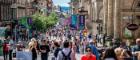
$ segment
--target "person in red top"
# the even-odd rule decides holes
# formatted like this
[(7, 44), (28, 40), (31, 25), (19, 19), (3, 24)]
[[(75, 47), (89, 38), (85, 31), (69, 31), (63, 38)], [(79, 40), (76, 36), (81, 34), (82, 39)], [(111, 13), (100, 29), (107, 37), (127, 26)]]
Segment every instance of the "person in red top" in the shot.
[(92, 53), (91, 47), (86, 47), (86, 51), (87, 53), (86, 54), (82, 56), (81, 60), (96, 60), (96, 56), (93, 54)]
[(5, 39), (3, 45), (3, 54), (4, 60), (8, 60), (8, 54), (9, 50), (8, 43)]

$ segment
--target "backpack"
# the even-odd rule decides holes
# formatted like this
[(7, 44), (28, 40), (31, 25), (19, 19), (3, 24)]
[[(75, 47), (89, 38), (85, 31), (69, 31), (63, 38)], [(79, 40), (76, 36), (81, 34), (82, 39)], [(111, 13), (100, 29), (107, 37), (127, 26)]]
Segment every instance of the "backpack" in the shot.
[(54, 56), (57, 57), (59, 52), (61, 49), (62, 48), (57, 48), (54, 53)]
[(61, 60), (71, 60), (70, 54), (71, 56), (71, 51), (70, 51), (67, 56), (65, 55), (63, 51), (62, 50), (63, 59)]

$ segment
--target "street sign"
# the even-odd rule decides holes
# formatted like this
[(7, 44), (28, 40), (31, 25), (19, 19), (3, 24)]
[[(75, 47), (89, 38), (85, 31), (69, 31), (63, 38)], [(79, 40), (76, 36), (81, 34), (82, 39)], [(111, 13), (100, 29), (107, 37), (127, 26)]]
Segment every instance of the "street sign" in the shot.
[(134, 31), (138, 29), (140, 27), (136, 24), (129, 24), (127, 27), (128, 30)]

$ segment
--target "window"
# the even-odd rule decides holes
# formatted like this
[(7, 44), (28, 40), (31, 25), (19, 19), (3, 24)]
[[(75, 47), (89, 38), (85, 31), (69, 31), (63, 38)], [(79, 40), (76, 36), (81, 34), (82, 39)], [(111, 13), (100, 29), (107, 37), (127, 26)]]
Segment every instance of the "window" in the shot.
[(138, 8), (140, 8), (140, 0), (137, 5)]

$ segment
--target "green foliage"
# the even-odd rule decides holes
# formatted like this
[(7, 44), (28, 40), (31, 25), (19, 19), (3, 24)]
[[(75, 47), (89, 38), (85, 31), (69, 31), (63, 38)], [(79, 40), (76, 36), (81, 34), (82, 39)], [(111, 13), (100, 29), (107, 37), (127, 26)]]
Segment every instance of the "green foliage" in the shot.
[(126, 28), (125, 29), (125, 33), (124, 31), (125, 37), (125, 38), (129, 39), (133, 39), (132, 32)]
[(53, 12), (48, 16), (43, 15), (40, 13), (36, 13), (32, 16), (33, 20), (33, 26), (37, 28), (35, 29), (38, 31), (44, 31), (49, 28), (53, 26), (58, 22), (58, 18), (56, 13), (54, 12)]

